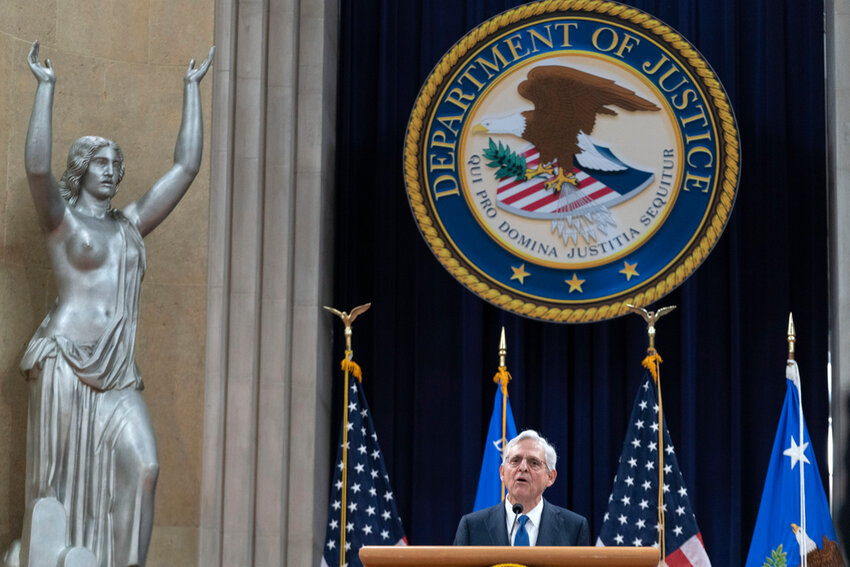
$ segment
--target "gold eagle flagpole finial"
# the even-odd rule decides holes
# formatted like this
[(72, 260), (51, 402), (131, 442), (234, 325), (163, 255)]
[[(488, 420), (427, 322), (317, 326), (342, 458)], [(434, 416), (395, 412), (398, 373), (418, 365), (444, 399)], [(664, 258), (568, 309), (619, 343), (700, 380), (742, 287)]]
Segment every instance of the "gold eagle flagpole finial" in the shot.
[(350, 314), (344, 311), (341, 311), (329, 306), (323, 306), (324, 309), (340, 317), (345, 327), (346, 351), (347, 357), (350, 350), (352, 351), (351, 346), (352, 330), (351, 325), (358, 316), (366, 311), (371, 307), (371, 303), (367, 303), (356, 307), (351, 310)]
[(362, 373), (360, 368), (353, 360), (352, 337), (352, 324), (357, 317), (370, 308), (371, 302), (352, 308), (350, 314), (324, 305), (324, 309), (340, 317), (345, 327), (345, 336), (346, 346), (345, 357), (342, 361), (341, 367), (344, 372), (344, 400), (342, 437), (343, 435), (342, 450), (341, 492), (343, 500), (340, 513), (340, 563), (340, 567), (347, 565), (345, 561), (346, 541), (346, 512), (347, 504), (344, 500), (347, 493), (347, 479), (348, 427), (349, 421), (348, 417), (349, 401), (349, 372), (353, 373), (356, 378), (362, 381)]
[(641, 364), (648, 369), (652, 375), (655, 382), (658, 408), (658, 457), (659, 461), (658, 470), (659, 475), (658, 494), (658, 514), (660, 530), (659, 538), (661, 559), (663, 564), (666, 555), (665, 519), (664, 512), (664, 497), (663, 493), (664, 481), (663, 475), (664, 471), (664, 434), (663, 407), (660, 380), (660, 364), (662, 360), (655, 348), (655, 324), (661, 317), (674, 310), (676, 306), (666, 306), (654, 311), (649, 311), (643, 308), (628, 304), (627, 306), (631, 312), (641, 315), (648, 325), (647, 332), (649, 341), (646, 357)]
[(662, 307), (655, 311), (647, 311), (646, 309), (629, 304), (627, 306), (631, 312), (641, 315), (646, 322), (648, 326), (647, 332), (649, 340), (649, 345), (647, 351), (651, 353), (655, 352), (655, 337), (656, 333), (655, 328), (655, 324), (661, 317), (675, 309), (676, 305)]

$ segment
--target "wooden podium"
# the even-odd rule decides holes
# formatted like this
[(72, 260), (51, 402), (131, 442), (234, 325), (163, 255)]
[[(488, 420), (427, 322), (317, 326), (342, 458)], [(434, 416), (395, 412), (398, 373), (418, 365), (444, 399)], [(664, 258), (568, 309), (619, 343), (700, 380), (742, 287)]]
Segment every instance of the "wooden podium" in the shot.
[(504, 564), (513, 564), (528, 567), (657, 567), (660, 557), (659, 549), (651, 547), (535, 547), (446, 546), (364, 546), (358, 553), (364, 567), (491, 567)]

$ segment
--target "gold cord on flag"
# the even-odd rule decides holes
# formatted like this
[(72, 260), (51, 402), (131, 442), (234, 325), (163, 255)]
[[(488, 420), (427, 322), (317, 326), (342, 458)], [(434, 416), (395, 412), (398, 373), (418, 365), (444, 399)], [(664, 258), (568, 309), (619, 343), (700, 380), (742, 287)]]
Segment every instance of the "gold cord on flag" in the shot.
[[(502, 327), (501, 332), (499, 348), (499, 367), (497, 372), (493, 379), (494, 382), (499, 385), (502, 393), (501, 432), (501, 450), (503, 455), (505, 446), (507, 442), (506, 435), (507, 400), (508, 396), (507, 387), (508, 383), (512, 378), (506, 367), (506, 344), (504, 327)], [(500, 500), (504, 502), (505, 494), (505, 488), (504, 481), (501, 482)]]
[(349, 367), (344, 363), (349, 362), (354, 353), (347, 349), (346, 352), (346, 358), (343, 362), (344, 378), (344, 394), (342, 455), (341, 488), (341, 499), (340, 540), (340, 566), (345, 567), (345, 554), (347, 495), (347, 472), (348, 464), (347, 460), (348, 446), (348, 420), (349, 390)]
[(658, 450), (659, 460), (658, 513), (659, 531), (660, 565), (666, 565), (666, 546), (664, 506), (664, 469), (663, 406), (661, 392), (660, 367), (662, 359), (655, 348), (655, 324), (659, 318), (673, 310), (677, 306), (666, 306), (655, 311), (651, 311), (631, 305), (627, 305), (629, 310), (642, 316), (648, 325), (647, 331), (649, 342), (647, 350), (647, 356), (643, 359), (642, 364), (651, 374), (656, 387), (656, 392), (658, 407)]
[(349, 374), (353, 374), (362, 383), (362, 372), (359, 366), (353, 360), (352, 338), (353, 332), (351, 326), (356, 317), (370, 308), (371, 302), (354, 308), (350, 314), (324, 305), (325, 309), (340, 317), (345, 326), (345, 338), (346, 344), (345, 357), (341, 363), (341, 368), (344, 372), (344, 396), (342, 440), (341, 502), (340, 525), (340, 567), (345, 567), (346, 533), (346, 514), (347, 506), (348, 432), (349, 416), (348, 412), (349, 404)]

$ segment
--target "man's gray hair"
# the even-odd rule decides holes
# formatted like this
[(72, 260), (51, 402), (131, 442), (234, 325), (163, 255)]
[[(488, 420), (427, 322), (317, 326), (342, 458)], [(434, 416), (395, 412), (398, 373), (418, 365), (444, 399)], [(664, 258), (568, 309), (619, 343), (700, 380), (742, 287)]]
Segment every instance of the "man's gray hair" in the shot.
[(548, 443), (546, 439), (541, 436), (534, 430), (524, 430), (508, 442), (503, 451), (503, 459), (502, 463), (506, 465), (507, 456), (512, 448), (517, 445), (520, 441), (527, 439), (535, 441), (543, 449), (547, 470), (555, 470), (556, 466), (557, 456), (554, 448)]

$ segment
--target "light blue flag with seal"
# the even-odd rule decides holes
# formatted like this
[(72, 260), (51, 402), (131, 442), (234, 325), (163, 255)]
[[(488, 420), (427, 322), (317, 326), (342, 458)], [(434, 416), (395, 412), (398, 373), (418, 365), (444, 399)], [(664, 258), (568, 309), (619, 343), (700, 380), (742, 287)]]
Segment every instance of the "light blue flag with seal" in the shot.
[[(501, 386), (497, 386), (493, 411), (488, 429), (476, 496), (473, 511), (490, 507), (503, 501), (504, 493), (499, 473), (499, 468), (502, 462), (502, 438), (503, 394)], [(517, 435), (517, 431), (511, 407), (510, 400), (505, 398), (505, 438), (507, 442)]]
[[(789, 360), (786, 370), (786, 394), (770, 459), (757, 519), (745, 567), (805, 566), (809, 564), (836, 567), (843, 567), (843, 561), (836, 543), (836, 535), (823, 486), (802, 411), (799, 372), (796, 362)], [(801, 546), (807, 554), (801, 557)], [(805, 519), (800, 511), (805, 509)]]

